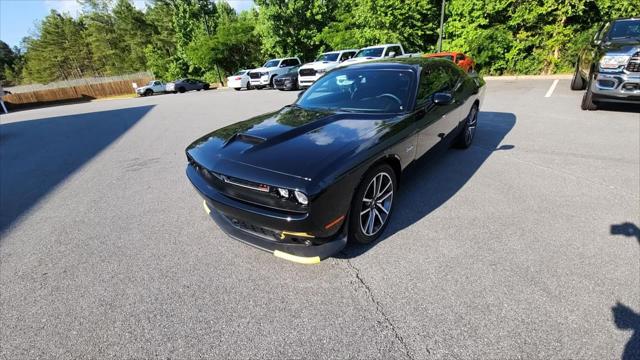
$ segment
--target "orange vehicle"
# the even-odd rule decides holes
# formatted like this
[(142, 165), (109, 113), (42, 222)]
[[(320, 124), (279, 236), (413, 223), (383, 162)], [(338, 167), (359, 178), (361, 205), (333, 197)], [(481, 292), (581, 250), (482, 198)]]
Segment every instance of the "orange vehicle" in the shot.
[(441, 58), (446, 59), (452, 61), (458, 65), (462, 69), (469, 73), (474, 71), (475, 65), (474, 60), (470, 57), (462, 53), (458, 52), (438, 52), (440, 53), (426, 54), (425, 53), (424, 57), (429, 58)]

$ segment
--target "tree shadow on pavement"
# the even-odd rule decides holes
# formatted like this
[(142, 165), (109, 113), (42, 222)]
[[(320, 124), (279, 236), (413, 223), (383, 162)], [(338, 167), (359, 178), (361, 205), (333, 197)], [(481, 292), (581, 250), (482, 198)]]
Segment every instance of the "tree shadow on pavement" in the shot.
[(6, 231), (20, 216), (24, 214), (55, 187), (130, 129), (151, 110), (154, 106), (142, 106), (129, 108), (47, 118), (0, 124), (0, 234)]
[[(623, 330), (631, 330), (632, 334), (625, 347), (622, 356), (622, 360), (635, 360), (640, 359), (640, 314), (635, 312), (629, 307), (618, 302), (612, 309), (614, 322), (618, 329)], [(636, 225), (627, 221), (626, 223), (611, 225), (610, 232), (613, 235), (622, 235), (626, 237), (631, 237), (636, 239), (640, 246), (640, 228)]]
[(411, 165), (403, 172), (399, 190), (394, 205), (394, 212), (387, 228), (379, 240), (371, 244), (363, 245), (350, 245), (337, 257), (344, 258), (351, 258), (361, 255), (385, 239), (419, 221), (443, 204), (457, 193), (495, 151), (507, 151), (513, 149), (514, 145), (499, 145), (516, 124), (516, 117), (513, 113), (491, 112), (481, 112), (479, 116), (477, 132), (472, 146), (465, 150), (450, 149), (446, 146), (437, 147)]

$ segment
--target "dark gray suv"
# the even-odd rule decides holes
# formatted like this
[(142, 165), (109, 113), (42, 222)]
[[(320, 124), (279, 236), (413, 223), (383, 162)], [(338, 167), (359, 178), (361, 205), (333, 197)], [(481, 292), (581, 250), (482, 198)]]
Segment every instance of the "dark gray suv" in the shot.
[(183, 93), (187, 91), (196, 90), (198, 91), (203, 90), (208, 90), (210, 86), (209, 84), (200, 80), (193, 79), (189, 78), (181, 79), (166, 84), (166, 91), (176, 93), (176, 92)]

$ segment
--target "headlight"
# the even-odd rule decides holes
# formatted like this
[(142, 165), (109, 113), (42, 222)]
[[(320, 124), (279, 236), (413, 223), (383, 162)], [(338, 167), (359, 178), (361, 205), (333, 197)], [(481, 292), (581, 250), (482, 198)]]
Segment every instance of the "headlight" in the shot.
[(321, 73), (325, 73), (326, 71), (326, 69), (320, 69), (316, 70), (316, 73), (320, 74)]
[(294, 193), (296, 198), (302, 205), (306, 205), (308, 204), (308, 200), (307, 196), (303, 193), (297, 190)]
[(268, 76), (269, 74), (269, 72), (263, 72), (262, 71), (261, 76)]
[(604, 56), (600, 61), (600, 67), (606, 69), (613, 69), (626, 65), (630, 58), (630, 56), (622, 55), (616, 55), (612, 56)]

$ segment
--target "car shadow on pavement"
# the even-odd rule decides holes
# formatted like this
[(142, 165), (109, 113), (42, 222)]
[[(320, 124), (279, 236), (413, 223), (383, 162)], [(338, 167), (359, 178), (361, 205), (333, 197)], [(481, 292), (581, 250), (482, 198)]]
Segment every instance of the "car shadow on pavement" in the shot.
[(442, 205), (457, 193), (495, 151), (507, 151), (513, 149), (514, 145), (499, 145), (516, 124), (516, 117), (513, 113), (493, 112), (480, 112), (476, 137), (472, 146), (465, 150), (451, 149), (445, 146), (434, 149), (408, 167), (403, 173), (397, 197), (394, 206), (394, 212), (387, 227), (379, 240), (371, 244), (363, 245), (350, 244), (336, 257), (341, 258), (351, 258), (359, 256), (394, 234), (414, 224)]
[[(614, 322), (617, 328), (624, 331), (630, 330), (632, 333), (630, 338), (625, 346), (621, 359), (624, 360), (631, 360), (640, 359), (640, 313), (636, 313), (630, 307), (618, 302), (615, 306), (611, 308)], [(613, 235), (621, 235), (634, 238), (638, 241), (638, 245), (640, 245), (640, 228), (636, 225), (629, 222), (611, 225), (610, 232)]]
[(4, 233), (20, 216), (24, 214), (55, 187), (130, 129), (155, 106), (151, 105), (113, 110), (54, 117), (0, 124), (0, 234)]

